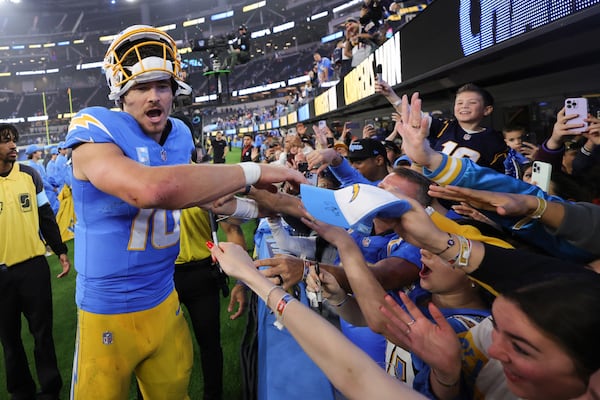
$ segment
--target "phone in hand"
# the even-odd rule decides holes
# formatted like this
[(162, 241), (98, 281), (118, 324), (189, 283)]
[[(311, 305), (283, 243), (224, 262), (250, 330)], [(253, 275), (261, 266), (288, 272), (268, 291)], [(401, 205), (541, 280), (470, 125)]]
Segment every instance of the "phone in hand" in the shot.
[(376, 76), (377, 82), (381, 82), (382, 80), (382, 65), (380, 64), (379, 63), (376, 67)]
[(585, 120), (588, 116), (588, 102), (586, 98), (580, 97), (578, 98), (569, 98), (565, 99), (564, 107), (566, 116), (575, 115), (578, 116), (572, 119), (567, 122), (569, 124), (582, 124), (585, 126), (578, 128), (576, 128), (569, 130), (575, 133), (581, 133), (587, 130), (588, 124)]
[(318, 126), (321, 130), (322, 129), (326, 128), (327, 125), (326, 120), (321, 120), (318, 122)]
[(552, 170), (552, 164), (540, 161), (534, 161), (532, 167), (532, 171), (531, 182), (537, 186), (545, 192), (548, 192), (551, 178)]
[(314, 172), (308, 171), (307, 170), (304, 174), (310, 185), (315, 186), (317, 186), (318, 174)]

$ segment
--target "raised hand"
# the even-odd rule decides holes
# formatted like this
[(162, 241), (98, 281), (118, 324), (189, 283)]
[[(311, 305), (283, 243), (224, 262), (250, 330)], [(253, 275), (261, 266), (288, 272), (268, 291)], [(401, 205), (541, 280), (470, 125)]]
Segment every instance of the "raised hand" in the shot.
[(429, 303), (429, 311), (434, 320), (432, 323), (404, 293), (400, 291), (399, 296), (406, 307), (405, 311), (390, 295), (386, 296), (387, 307), (380, 307), (380, 311), (388, 318), (387, 331), (383, 333), (389, 340), (418, 356), (439, 374), (448, 377), (459, 377), (461, 369), (461, 356), (460, 345), (456, 334), (441, 312), (433, 303)]

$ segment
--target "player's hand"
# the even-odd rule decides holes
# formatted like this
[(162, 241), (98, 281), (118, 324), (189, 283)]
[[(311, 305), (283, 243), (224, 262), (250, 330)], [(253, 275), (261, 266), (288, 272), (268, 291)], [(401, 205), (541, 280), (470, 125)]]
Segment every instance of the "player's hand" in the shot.
[(60, 279), (65, 276), (69, 273), (71, 266), (70, 261), (67, 254), (61, 254), (59, 257), (59, 261), (62, 267), (62, 272), (56, 276)]
[(309, 183), (303, 174), (296, 170), (279, 165), (260, 164), (261, 172), (260, 178), (254, 186), (265, 189), (270, 189), (276, 191), (273, 185), (274, 183), (287, 182), (295, 186), (299, 186), (299, 184), (307, 184)]

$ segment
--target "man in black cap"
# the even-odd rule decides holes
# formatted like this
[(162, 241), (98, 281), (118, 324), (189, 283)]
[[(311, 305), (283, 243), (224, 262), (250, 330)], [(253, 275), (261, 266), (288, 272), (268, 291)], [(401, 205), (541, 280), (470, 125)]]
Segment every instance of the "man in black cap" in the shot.
[(240, 64), (244, 64), (250, 60), (250, 38), (248, 34), (247, 27), (244, 25), (240, 25), (238, 29), (238, 34), (231, 45), (228, 58), (226, 59), (223, 67), (231, 70), (235, 65)]
[(362, 183), (376, 185), (389, 173), (388, 168), (389, 163), (386, 156), (386, 149), (379, 141), (367, 138), (353, 141), (349, 147), (348, 159), (343, 158), (335, 149), (331, 148), (311, 152), (307, 155), (307, 159), (310, 169), (315, 168), (319, 165), (327, 164), (330, 170), (341, 183), (342, 188), (355, 183)]
[(388, 164), (386, 148), (378, 141), (373, 139), (368, 138), (366, 139), (359, 139), (350, 143), (348, 159), (353, 167), (361, 173), (364, 177), (373, 182), (382, 180), (388, 173)]

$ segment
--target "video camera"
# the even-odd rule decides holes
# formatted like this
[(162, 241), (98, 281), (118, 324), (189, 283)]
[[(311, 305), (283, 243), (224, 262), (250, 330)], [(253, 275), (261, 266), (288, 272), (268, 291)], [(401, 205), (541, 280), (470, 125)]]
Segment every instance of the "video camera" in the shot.
[(225, 49), (229, 47), (229, 41), (235, 37), (232, 35), (226, 35), (224, 36), (212, 36), (208, 38), (200, 38), (192, 40), (191, 46), (193, 51), (202, 51), (206, 50), (209, 51), (213, 51), (221, 49)]

